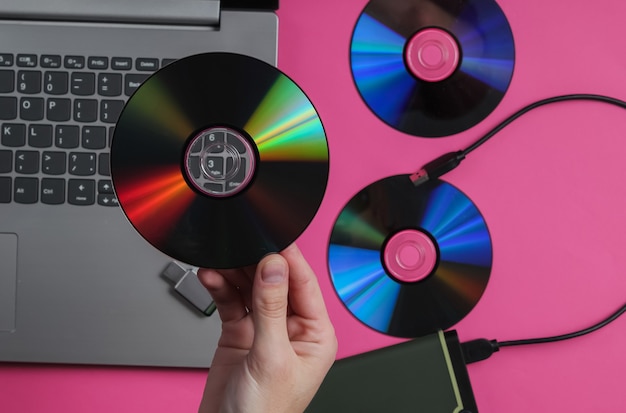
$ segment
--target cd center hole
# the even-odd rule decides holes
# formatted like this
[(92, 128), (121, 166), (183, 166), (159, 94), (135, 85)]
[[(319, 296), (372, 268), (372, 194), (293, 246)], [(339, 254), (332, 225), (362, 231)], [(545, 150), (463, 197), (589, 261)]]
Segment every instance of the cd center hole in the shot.
[(442, 81), (453, 75), (459, 64), (461, 55), (460, 50), (455, 38), (449, 33), (442, 29), (434, 28), (427, 28), (419, 31), (405, 44), (404, 59), (407, 68), (411, 74), (421, 80), (429, 82), (437, 82)]
[(398, 264), (402, 266), (403, 268), (408, 269), (414, 268), (420, 264), (423, 260), (422, 249), (417, 245), (412, 243), (403, 245), (398, 252), (397, 257)]
[(436, 67), (441, 65), (444, 59), (444, 52), (441, 47), (435, 44), (426, 44), (420, 52), (420, 58), (422, 62), (425, 66)]
[(203, 194), (213, 197), (227, 197), (235, 194), (244, 189), (251, 180), (255, 172), (255, 159), (253, 146), (241, 132), (227, 127), (211, 127), (200, 132), (189, 142), (185, 153), (184, 170), (189, 183)]
[(418, 282), (429, 276), (437, 265), (438, 255), (436, 247), (434, 243), (427, 234), (418, 230), (409, 229), (401, 231), (395, 234), (386, 242), (382, 256), (384, 267), (390, 276), (402, 282), (413, 283)]

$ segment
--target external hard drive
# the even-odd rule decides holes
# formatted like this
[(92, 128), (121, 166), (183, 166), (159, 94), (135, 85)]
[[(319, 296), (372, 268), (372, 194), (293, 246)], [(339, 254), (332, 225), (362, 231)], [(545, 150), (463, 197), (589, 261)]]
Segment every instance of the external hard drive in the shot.
[(333, 365), (313, 400), (305, 413), (478, 413), (477, 408), (456, 331), (440, 332), (399, 344), (339, 360)]

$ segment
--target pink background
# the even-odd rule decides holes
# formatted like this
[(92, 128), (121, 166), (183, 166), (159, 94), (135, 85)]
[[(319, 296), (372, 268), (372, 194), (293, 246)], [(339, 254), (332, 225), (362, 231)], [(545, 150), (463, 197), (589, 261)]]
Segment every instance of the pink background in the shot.
[[(626, 111), (600, 103), (574, 102), (544, 107), (517, 120), (445, 178), (472, 199), (485, 218), (491, 233), (494, 253), (493, 269), (487, 290), (475, 309), (455, 327), (462, 340), (483, 337), (505, 340), (563, 333), (586, 327), (613, 312), (626, 301), (626, 222), (624, 218), (626, 163), (622, 158), (626, 147)], [(436, 139), (419, 138), (399, 133), (379, 121), (360, 100), (350, 76), (348, 55), (351, 32), (366, 0), (282, 0), (280, 12), (279, 67), (304, 89), (315, 105), (326, 128), (331, 154), (331, 173), (328, 192), (315, 219), (299, 242), (319, 276), (338, 336), (340, 358), (398, 341), (374, 332), (355, 320), (338, 300), (330, 284), (326, 263), (327, 240), (336, 217), (347, 201), (363, 187), (386, 176), (413, 172), (438, 154), (463, 148), (513, 111), (530, 102), (550, 96), (580, 92), (606, 94), (626, 100), (626, 54), (623, 47), (623, 30), (626, 19), (626, 2), (615, 0), (498, 0), (513, 29), (516, 47), (516, 65), (512, 82), (501, 104), (482, 123), (458, 135)], [(503, 350), (486, 361), (468, 367), (480, 413), (575, 412), (623, 412), (626, 407), (626, 351), (626, 316), (597, 333), (567, 342)], [(203, 370), (0, 364), (0, 410), (8, 412), (195, 412), (207, 372)]]

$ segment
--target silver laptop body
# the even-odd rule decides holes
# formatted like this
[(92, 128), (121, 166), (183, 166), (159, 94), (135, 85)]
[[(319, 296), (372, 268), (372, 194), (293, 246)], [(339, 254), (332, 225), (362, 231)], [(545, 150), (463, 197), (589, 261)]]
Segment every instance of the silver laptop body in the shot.
[(108, 153), (115, 120), (125, 100), (151, 72), (179, 57), (203, 52), (224, 51), (248, 55), (276, 64), (278, 22), (272, 6), (257, 10), (231, 8), (217, 0), (3, 0), (0, 6), (0, 212), (0, 361), (130, 365), (208, 367), (221, 329), (217, 314), (206, 316), (177, 292), (162, 273), (172, 261), (142, 239), (125, 218), (110, 189)]

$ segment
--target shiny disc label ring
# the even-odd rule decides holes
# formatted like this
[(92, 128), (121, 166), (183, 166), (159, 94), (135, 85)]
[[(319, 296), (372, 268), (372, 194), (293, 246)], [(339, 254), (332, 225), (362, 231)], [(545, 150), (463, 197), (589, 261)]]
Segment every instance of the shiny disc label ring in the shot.
[(429, 82), (436, 82), (444, 80), (451, 76), (458, 67), (460, 59), (460, 50), (456, 41), (452, 35), (444, 30), (436, 28), (429, 28), (418, 31), (408, 42), (405, 49), (405, 63), (410, 72), (416, 77), (421, 80)]
[(417, 230), (404, 230), (392, 236), (386, 244), (383, 253), (383, 260), (386, 268), (390, 274), (398, 280), (402, 282), (412, 283), (421, 281), (430, 275), (435, 268), (438, 257), (436, 248), (434, 243), (429, 236), (422, 232)]
[(190, 183), (203, 194), (216, 197), (226, 197), (234, 195), (245, 189), (253, 177), (256, 162), (254, 151), (251, 144), (242, 134), (231, 128), (223, 127), (214, 127), (202, 131), (191, 140), (185, 153), (185, 174)]

